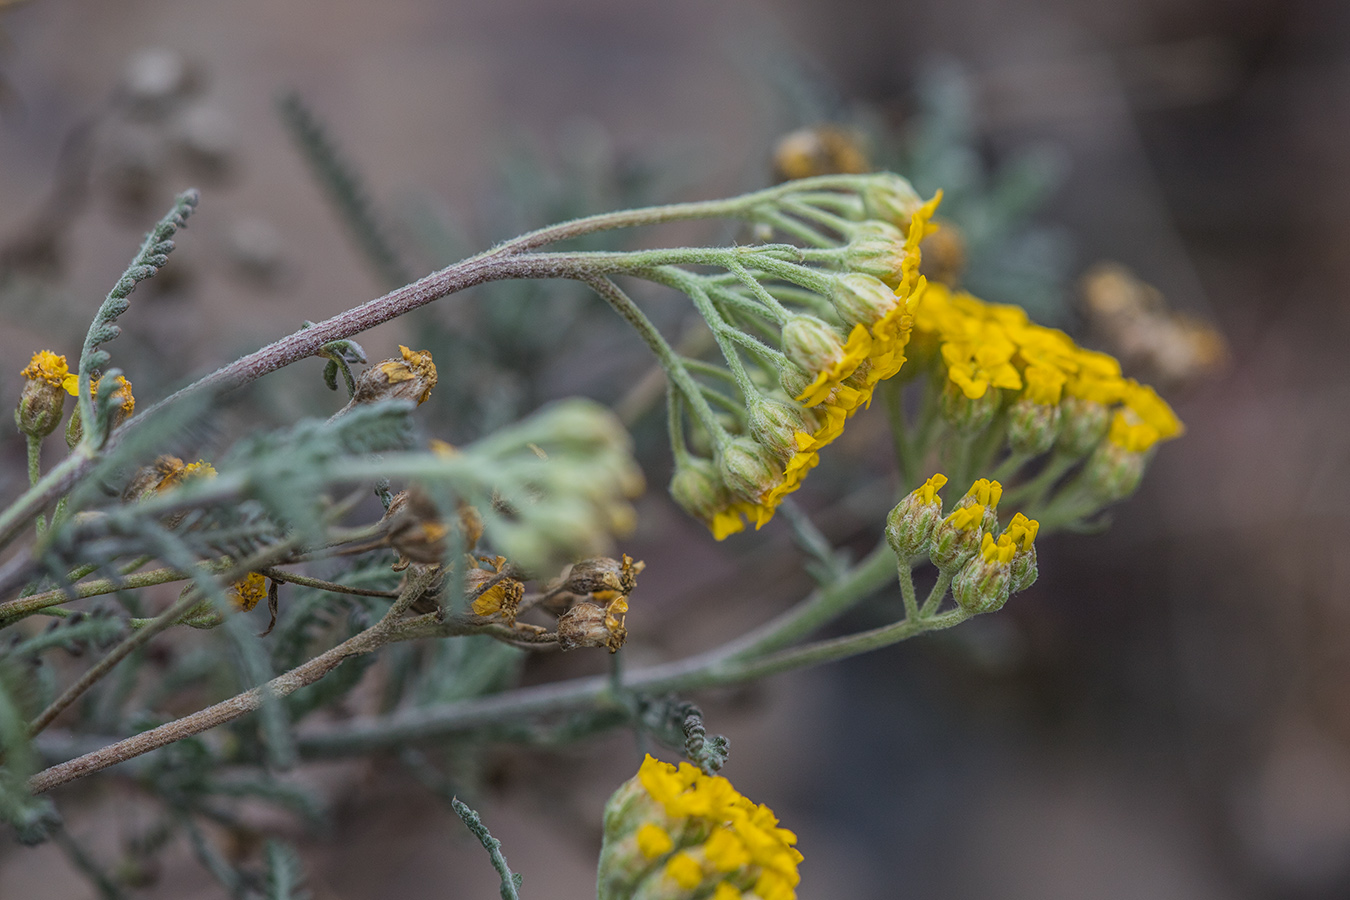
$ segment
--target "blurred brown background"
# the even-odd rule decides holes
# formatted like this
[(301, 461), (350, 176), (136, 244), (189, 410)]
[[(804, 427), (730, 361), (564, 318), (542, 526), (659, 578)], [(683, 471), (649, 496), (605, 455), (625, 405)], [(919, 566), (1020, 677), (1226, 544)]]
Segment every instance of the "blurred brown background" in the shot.
[[(494, 201), (487, 186), (504, 147), (523, 140), (554, 156), (599, 139), (613, 159), (644, 153), (674, 172), (658, 199), (689, 199), (762, 186), (773, 141), (792, 125), (776, 72), (788, 63), (903, 127), (919, 72), (940, 60), (959, 64), (972, 84), (981, 148), (991, 157), (1030, 144), (1057, 147), (1068, 173), (1041, 218), (1072, 236), (1074, 275), (1101, 258), (1124, 261), (1180, 309), (1215, 322), (1230, 344), (1229, 368), (1172, 396), (1189, 434), (1162, 449), (1142, 488), (1105, 535), (1056, 536), (1041, 547), (1041, 582), (1003, 611), (950, 634), (705, 701), (710, 726), (733, 739), (729, 778), (800, 833), (804, 898), (1332, 898), (1350, 895), (1350, 567), (1340, 548), (1350, 536), (1350, 357), (1344, 350), (1350, 279), (1350, 7), (1335, 2), (1256, 0), (767, 3), (455, 2), (311, 3), (35, 0), (0, 11), (0, 231), (11, 285), (2, 314), (0, 388), (15, 395), (20, 364), (39, 345), (72, 352), (92, 310), (176, 189), (199, 183), (204, 198), (170, 265), (122, 321), (142, 342), (131, 380), (167, 384), (381, 292), (294, 152), (272, 108), (278, 90), (294, 87), (323, 116), (381, 203), (421, 198), (469, 217)], [(333, 833), (302, 842), (318, 899), (493, 897), (494, 874), (454, 817), (408, 779), (378, 766), (324, 774), (342, 785)], [(638, 763), (631, 738), (619, 736), (553, 756), (506, 749), (477, 805), (534, 898), (590, 895), (602, 800)], [(785, 604), (803, 582), (786, 572), (782, 594), (751, 599), (731, 587), (735, 556), (652, 499), (632, 552), (649, 563), (629, 621), (639, 656), (705, 645)], [(94, 897), (55, 851), (0, 847), (0, 898)], [(128, 91), (153, 107), (155, 86), (175, 77), (191, 82), (191, 116), (125, 118), (89, 149), (79, 131)], [(49, 200), (77, 154), (89, 153), (93, 187), (69, 223)], [(116, 793), (67, 811), (76, 833), (115, 843)], [(180, 853), (148, 897), (219, 896)], [(22, 442), (6, 438), (6, 497), (20, 487)], [(362, 339), (377, 359), (406, 336), (393, 324)]]

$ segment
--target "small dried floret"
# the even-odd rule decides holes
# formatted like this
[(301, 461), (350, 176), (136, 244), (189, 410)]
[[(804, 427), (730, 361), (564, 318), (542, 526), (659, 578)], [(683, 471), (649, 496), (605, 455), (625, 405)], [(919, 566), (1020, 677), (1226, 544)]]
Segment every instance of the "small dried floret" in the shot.
[(780, 180), (791, 180), (826, 174), (855, 174), (867, 172), (870, 166), (858, 135), (831, 125), (819, 125), (793, 131), (779, 139), (773, 151), (773, 169)]
[(212, 465), (201, 459), (191, 464), (186, 464), (178, 457), (166, 454), (157, 457), (154, 463), (138, 470), (122, 493), (122, 499), (128, 502), (139, 500), (176, 487), (196, 478), (214, 478), (217, 473)]
[[(446, 539), (450, 529), (441, 519), (435, 503), (423, 489), (415, 487), (395, 494), (381, 521), (385, 524), (389, 543), (400, 556), (394, 567), (395, 571), (402, 571), (411, 562), (430, 564), (442, 562), (447, 551)], [(460, 520), (466, 536), (466, 550), (472, 550), (482, 532), (482, 521), (476, 510), (466, 504), (460, 508)]]
[[(514, 624), (517, 610), (524, 593), (523, 582), (509, 576), (498, 578), (502, 573), (506, 563), (505, 558), (500, 556), (488, 561), (492, 564), (492, 569), (472, 568), (465, 575), (465, 588), (469, 596), (473, 598), (471, 608), (474, 614), (485, 617), (498, 616), (508, 624)], [(496, 583), (483, 589), (495, 579)]]
[(437, 371), (430, 353), (426, 351), (414, 351), (400, 344), (401, 359), (389, 358), (364, 371), (358, 380), (352, 404), (368, 403), (389, 399), (413, 400), (420, 404), (429, 398), (432, 388), (437, 384)]
[(230, 599), (240, 609), (244, 611), (250, 611), (262, 600), (267, 597), (267, 589), (266, 578), (261, 574), (251, 571), (246, 577), (231, 584), (229, 590)]
[(625, 553), (621, 561), (606, 557), (591, 558), (572, 564), (562, 580), (561, 589), (573, 594), (593, 596), (597, 601), (608, 602), (618, 596), (630, 594), (636, 586), (636, 577), (645, 569), (645, 562), (635, 561)]

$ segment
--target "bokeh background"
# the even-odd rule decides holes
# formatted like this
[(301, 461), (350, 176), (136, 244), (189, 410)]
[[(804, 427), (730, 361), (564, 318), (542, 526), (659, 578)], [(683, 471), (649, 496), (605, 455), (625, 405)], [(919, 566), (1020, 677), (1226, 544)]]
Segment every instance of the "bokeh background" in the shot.
[[(195, 183), (204, 197), (170, 264), (125, 315), (128, 372), (143, 398), (296, 328), (382, 293), (386, 284), (355, 248), (277, 117), (277, 94), (293, 89), (323, 121), (388, 217), (416, 275), (526, 227), (624, 202), (711, 197), (769, 184), (774, 146), (790, 130), (831, 122), (859, 134), (872, 157), (908, 161), (984, 192), (1031, 171), (1041, 200), (1004, 240), (1014, 258), (1002, 268), (1043, 317), (1109, 349), (1081, 302), (1080, 276), (1095, 263), (1117, 260), (1222, 339), (1227, 351), (1167, 383), (1188, 435), (1162, 449), (1138, 496), (1119, 507), (1106, 534), (1056, 536), (1041, 544), (1041, 581), (995, 616), (860, 659), (698, 699), (734, 748), (726, 775), (800, 834), (803, 898), (1336, 898), (1350, 893), (1350, 527), (1350, 332), (1350, 7), (1328, 0), (708, 2), (337, 0), (321, 3), (32, 0), (0, 8), (0, 358), (0, 390), (16, 397), (20, 365), (37, 346), (73, 351), (91, 312), (175, 191)], [(647, 367), (637, 340), (573, 295), (540, 295), (560, 324), (546, 342), (502, 339), (527, 326), (483, 314), (487, 290), (444, 301), (436, 317), (384, 326), (362, 340), (376, 359), (425, 329), (461, 347), (463, 364), (441, 362), (443, 384), (460, 384), (430, 432), (459, 440), (559, 393), (578, 391), (617, 403)], [(649, 564), (629, 618), (633, 661), (654, 660), (710, 645), (785, 606), (809, 586), (783, 528), (719, 546), (658, 496), (668, 472), (656, 421), (632, 416), (652, 487), (629, 551)], [(486, 897), (496, 893), (493, 871), (447, 808), (386, 759), (317, 770), (335, 811), (327, 834), (296, 834), (319, 900)], [(632, 736), (618, 735), (555, 752), (499, 748), (486, 755), (471, 796), (534, 898), (590, 895), (603, 799), (641, 759)], [(827, 494), (887, 471), (860, 427), (843, 469), (802, 494), (832, 538), (858, 552), (875, 540), (879, 521)], [(0, 898), (95, 897), (55, 849), (0, 845)], [(110, 853), (135, 806), (113, 790), (72, 796), (65, 808), (73, 832)], [(316, 366), (252, 398), (264, 422), (329, 410)], [(144, 896), (195, 899), (222, 895), (177, 847)], [(22, 486), (22, 443), (15, 434), (2, 442), (6, 497)], [(603, 669), (603, 659), (552, 661), (526, 673), (534, 680)], [(474, 356), (474, 328), (497, 329), (496, 358)], [(857, 628), (888, 612), (883, 598), (843, 623)], [(651, 295), (655, 314), (678, 326), (674, 300)]]

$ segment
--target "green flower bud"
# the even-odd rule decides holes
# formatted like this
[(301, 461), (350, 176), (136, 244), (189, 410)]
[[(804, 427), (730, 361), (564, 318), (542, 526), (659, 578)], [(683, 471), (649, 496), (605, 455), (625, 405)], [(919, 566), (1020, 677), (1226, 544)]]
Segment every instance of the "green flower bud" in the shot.
[(976, 504), (956, 509), (936, 526), (932, 535), (929, 553), (930, 559), (940, 570), (950, 571), (958, 568), (973, 556), (979, 548), (986, 508)]
[(1110, 423), (1110, 409), (1105, 405), (1095, 401), (1066, 395), (1061, 402), (1061, 424), (1057, 442), (1058, 449), (1074, 457), (1082, 457), (1094, 449), (1106, 434)]
[(976, 614), (994, 611), (1002, 607), (1009, 597), (1011, 585), (1011, 562), (1017, 549), (1010, 536), (1005, 534), (996, 541), (989, 532), (983, 534), (980, 552), (969, 560), (957, 573), (952, 583), (952, 593), (958, 604), (969, 613)]
[(1038, 577), (1037, 549), (1033, 546), (1028, 551), (1020, 551), (1015, 555), (1011, 564), (1011, 578), (1010, 593), (1019, 593), (1034, 584)]
[(771, 398), (753, 398), (748, 407), (748, 431), (759, 443), (771, 450), (784, 466), (798, 451), (795, 435), (799, 431), (809, 433), (813, 430), (807, 423), (802, 410), (797, 404)]
[(1083, 474), (1084, 483), (1093, 496), (1105, 503), (1113, 502), (1127, 497), (1137, 489), (1146, 466), (1149, 454), (1129, 450), (1109, 440), (1100, 441), (1085, 466)]
[(66, 393), (62, 387), (52, 385), (44, 380), (31, 380), (26, 382), (15, 412), (15, 422), (20, 431), (32, 437), (41, 438), (51, 434), (58, 426), (63, 415)]
[(867, 220), (852, 230), (849, 243), (845, 249), (845, 264), (851, 271), (872, 276), (893, 287), (900, 285), (905, 257), (905, 235), (895, 226), (879, 220)]
[(738, 437), (729, 442), (721, 449), (718, 462), (722, 480), (734, 494), (746, 500), (757, 503), (764, 494), (782, 480), (783, 468), (769, 449), (749, 437)]
[(867, 186), (860, 192), (865, 212), (869, 218), (885, 221), (896, 226), (906, 225), (914, 214), (924, 203), (907, 180), (891, 173), (881, 173), (868, 181)]
[(678, 462), (669, 487), (670, 496), (690, 515), (709, 523), (728, 503), (727, 489), (721, 478), (715, 465), (709, 460), (691, 457), (686, 457)]
[(899, 304), (895, 292), (878, 278), (858, 272), (851, 272), (835, 279), (829, 298), (841, 318), (849, 325), (860, 324), (868, 327), (881, 319)]
[(972, 435), (985, 429), (993, 419), (998, 410), (1002, 400), (1002, 392), (992, 388), (988, 389), (978, 398), (971, 399), (954, 382), (946, 381), (941, 397), (941, 411), (944, 418), (953, 428), (965, 435)]
[(1054, 444), (1060, 430), (1061, 416), (1060, 406), (1039, 403), (1022, 397), (1011, 404), (1008, 410), (1007, 425), (1007, 440), (1013, 452), (1033, 456), (1039, 455), (1049, 450)]
[(799, 368), (814, 378), (816, 373), (823, 372), (844, 358), (844, 341), (836, 330), (823, 320), (811, 315), (796, 315), (789, 319), (783, 327), (781, 335), (783, 353)]
[(888, 541), (899, 562), (907, 565), (912, 558), (928, 554), (933, 531), (942, 517), (942, 503), (936, 492), (948, 481), (945, 475), (937, 473), (903, 499), (889, 514), (885, 533)]
[(1017, 549), (1011, 561), (1011, 576), (1010, 593), (1019, 593), (1032, 585), (1038, 577), (1037, 552), (1034, 541), (1039, 529), (1039, 522), (1028, 518), (1021, 513), (1016, 513), (1005, 532)]

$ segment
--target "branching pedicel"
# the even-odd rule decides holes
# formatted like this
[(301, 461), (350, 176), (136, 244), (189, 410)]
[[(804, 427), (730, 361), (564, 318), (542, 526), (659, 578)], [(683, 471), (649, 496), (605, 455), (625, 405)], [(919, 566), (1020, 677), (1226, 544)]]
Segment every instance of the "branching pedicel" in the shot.
[[(36, 541), (16, 549), (0, 571), (0, 625), (19, 637), (0, 650), (0, 813), (29, 841), (60, 827), (42, 792), (121, 762), (164, 807), (168, 828), (185, 828), (207, 867), (240, 892), (293, 878), (294, 856), (274, 844), (264, 873), (223, 863), (193, 823), (234, 789), (220, 779), (226, 767), (262, 778), (301, 759), (357, 754), (461, 734), (503, 740), (574, 739), (616, 725), (643, 729), (701, 765), (676, 770), (649, 758), (637, 779), (611, 802), (600, 874), (600, 895), (788, 899), (797, 884), (795, 838), (711, 773), (727, 761), (726, 739), (705, 734), (701, 713), (676, 695), (854, 655), (995, 610), (1035, 580), (1038, 535), (1091, 525), (1101, 508), (1132, 493), (1156, 444), (1180, 434), (1181, 423), (1153, 390), (1123, 377), (1118, 363), (1028, 319), (1020, 308), (988, 304), (921, 276), (921, 242), (936, 229), (940, 195), (924, 202), (901, 177), (883, 174), (812, 177), (726, 200), (629, 210), (577, 220), (522, 236), (258, 350), (133, 416), (129, 383), (110, 391), (108, 343), (135, 284), (162, 266), (197, 197), (188, 192), (157, 227), (94, 319), (76, 373), (60, 355), (42, 350), (26, 368), (15, 420), (28, 441), (31, 488), (0, 513), (0, 544), (9, 545), (36, 522)], [(634, 524), (629, 499), (642, 487), (627, 435), (611, 413), (585, 400), (558, 404), (462, 448), (420, 438), (414, 413), (438, 380), (430, 354), (408, 348), (354, 376), (365, 355), (350, 339), (374, 325), (473, 284), (505, 278), (570, 278), (588, 284), (639, 333), (666, 372), (674, 499), (719, 539), (770, 522), (854, 416), (877, 400), (889, 418), (904, 497), (889, 516), (879, 548), (857, 565), (843, 566), (803, 513), (793, 510), (794, 527), (825, 565), (820, 588), (774, 620), (701, 655), (645, 669), (614, 668), (611, 676), (506, 690), (521, 648), (621, 647), (641, 563), (608, 550)], [(326, 359), (329, 387), (341, 372), (351, 398), (346, 408), (275, 433), (247, 436), (212, 465), (166, 455), (222, 393), (311, 355)], [(240, 691), (186, 717), (125, 726), (133, 663), (159, 634), (181, 626), (219, 628), (233, 648)], [(442, 682), (432, 670), (397, 684), (394, 702), (342, 722), (302, 722), (356, 685), (375, 651), (423, 638), (458, 648)], [(544, 252), (546, 245), (603, 230), (703, 218), (741, 219), (753, 229), (754, 244), (617, 252)], [(719, 358), (689, 358), (676, 351), (616, 279), (640, 278), (684, 293), (711, 330)], [(875, 629), (813, 642), (809, 636), (884, 584), (897, 572), (904, 617)], [(71, 754), (43, 733), (93, 690), (110, 712), (100, 721), (72, 720), (69, 734), (106, 735), (99, 748)], [(102, 656), (59, 693), (47, 654), (94, 637)], [(44, 476), (37, 449), (62, 421), (67, 387), (80, 399), (68, 432), (71, 454)], [(178, 601), (151, 615), (127, 591), (182, 582)], [(506, 897), (520, 886), (472, 811), (455, 808), (495, 855)], [(939, 573), (928, 597), (918, 598), (911, 571), (927, 558)], [(260, 638), (241, 614), (267, 598), (271, 622)], [(385, 501), (382, 517), (351, 521), (372, 490)], [(202, 678), (180, 659), (163, 679), (188, 686)], [(966, 493), (946, 510), (938, 494), (950, 477)], [(423, 781), (439, 777), (423, 756), (405, 756)], [(230, 727), (236, 740), (204, 743), (199, 734)], [(192, 790), (176, 787), (167, 772), (195, 771)], [(51, 616), (55, 630), (37, 640), (32, 617)], [(153, 715), (166, 692), (137, 701)], [(115, 593), (122, 609), (87, 604)]]

